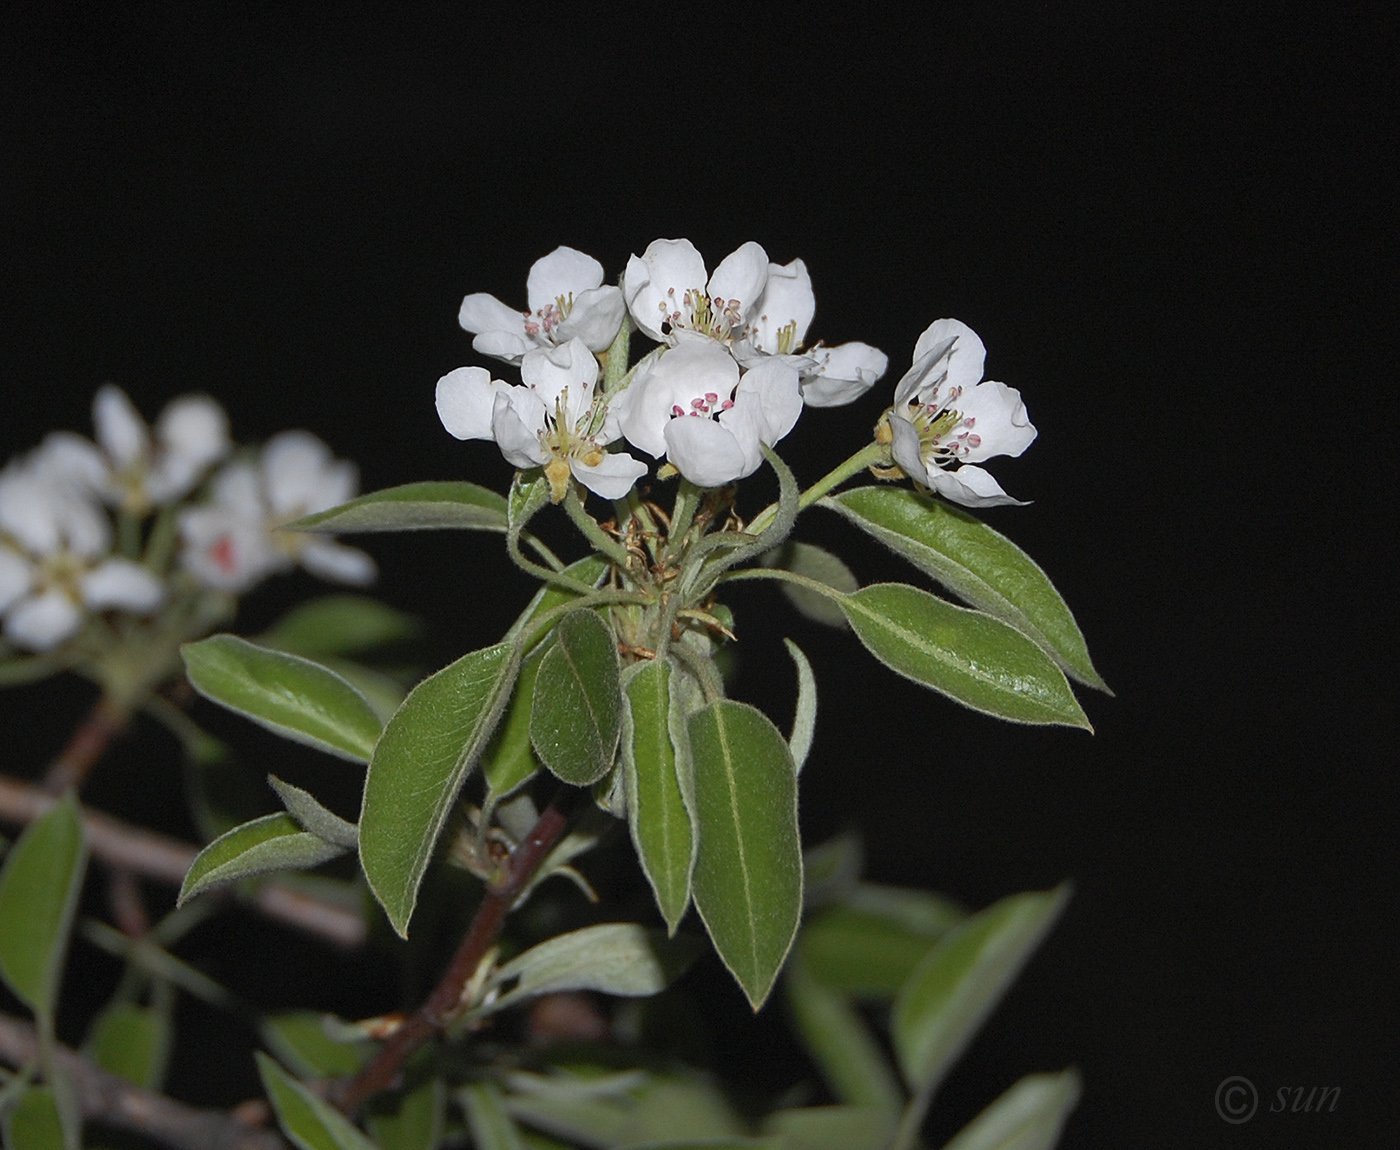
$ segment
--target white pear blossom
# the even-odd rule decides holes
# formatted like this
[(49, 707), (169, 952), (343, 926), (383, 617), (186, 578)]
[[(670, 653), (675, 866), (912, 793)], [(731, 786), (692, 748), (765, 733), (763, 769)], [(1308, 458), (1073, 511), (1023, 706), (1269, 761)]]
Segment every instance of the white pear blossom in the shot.
[(315, 575), (338, 582), (361, 586), (372, 582), (377, 571), (370, 555), (321, 535), (280, 530), (282, 524), (342, 504), (357, 495), (358, 475), (350, 461), (335, 460), (328, 445), (306, 431), (287, 431), (274, 436), (265, 446), (256, 462), (241, 458), (223, 466), (212, 481), (210, 503), (183, 509), (179, 517), (183, 564), (203, 585), (240, 595), (271, 574), (289, 570), (298, 562)]
[(8, 465), (0, 475), (0, 606), (6, 638), (23, 649), (46, 651), (75, 635), (89, 614), (115, 608), (144, 616), (154, 612), (165, 600), (165, 584), (141, 564), (110, 554), (113, 533), (107, 515), (74, 484), (55, 482), (50, 471), (52, 460), (43, 449)]
[(592, 352), (607, 350), (620, 329), (625, 309), (619, 288), (603, 284), (603, 267), (595, 258), (563, 245), (533, 264), (527, 280), (528, 309), (522, 312), (483, 292), (465, 296), (459, 311), (459, 324), (474, 335), (473, 346), (477, 352), (517, 365), (529, 350), (559, 346), (579, 337)]
[(163, 410), (152, 433), (123, 390), (109, 383), (99, 388), (92, 405), (97, 444), (73, 433), (57, 432), (47, 437), (42, 448), (42, 466), (53, 479), (83, 485), (104, 502), (138, 515), (186, 496), (201, 480), (209, 468), (230, 451), (228, 420), (222, 408), (208, 396), (188, 395), (176, 398)]
[(700, 487), (718, 487), (753, 473), (763, 461), (763, 447), (775, 444), (789, 432), (803, 410), (798, 373), (792, 365), (775, 358), (765, 360), (741, 375), (738, 363), (719, 343), (682, 332), (676, 345), (640, 368), (634, 381), (614, 402), (623, 434), (630, 443), (656, 458), (666, 458), (685, 478)]
[(703, 259), (688, 239), (653, 241), (641, 256), (632, 255), (622, 278), (622, 290), (626, 305), (638, 327), (656, 341), (674, 345), (683, 333), (701, 334), (726, 346), (745, 337), (767, 283), (770, 263), (763, 247), (749, 241), (725, 258), (710, 276)]
[(627, 453), (609, 453), (605, 447), (622, 436), (614, 411), (601, 409), (596, 391), (599, 363), (583, 340), (577, 337), (558, 347), (537, 349), (526, 354), (521, 361), (522, 385), (512, 386), (491, 377), (483, 368), (460, 368), (439, 379), (436, 389), (436, 409), (446, 430), (457, 438), (495, 440), (508, 462), (521, 469), (544, 467), (555, 503), (563, 498), (570, 474), (604, 499), (622, 499), (647, 467)]
[(1019, 456), (1037, 436), (1018, 391), (999, 382), (981, 380), (986, 350), (980, 338), (966, 325), (956, 320), (941, 318), (924, 331), (916, 344), (913, 366), (897, 385), (889, 425), (892, 435), (891, 452), (896, 463), (910, 478), (952, 501), (972, 507), (1023, 503), (1007, 495), (988, 471), (974, 465), (997, 455)]

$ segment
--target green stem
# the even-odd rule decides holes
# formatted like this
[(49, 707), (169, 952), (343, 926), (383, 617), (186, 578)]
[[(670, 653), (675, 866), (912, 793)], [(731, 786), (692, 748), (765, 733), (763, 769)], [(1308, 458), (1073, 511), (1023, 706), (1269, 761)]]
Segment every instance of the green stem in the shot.
[(571, 478), (562, 504), (570, 519), (596, 550), (606, 555), (625, 571), (630, 566), (631, 557), (621, 542), (606, 533), (592, 516), (587, 513), (580, 498), (576, 481)]
[(518, 540), (514, 534), (508, 532), (506, 537), (508, 554), (514, 563), (522, 570), (547, 583), (581, 594), (590, 593), (595, 589), (581, 581), (540, 565), (525, 557), (520, 548)]
[(605, 354), (602, 381), (602, 390), (605, 395), (611, 394), (617, 388), (628, 372), (630, 351), (630, 338), (634, 329), (629, 315), (624, 312), (622, 323), (617, 334)]
[(674, 553), (681, 546), (686, 534), (690, 531), (696, 513), (704, 498), (704, 491), (682, 477), (678, 487), (667, 535), (667, 550)]
[(935, 1084), (931, 1082), (923, 1087), (910, 1098), (903, 1111), (900, 1122), (890, 1146), (890, 1150), (915, 1150), (919, 1143), (919, 1132), (930, 1105)]
[[(859, 472), (873, 465), (889, 464), (889, 448), (873, 441), (805, 490), (799, 497), (799, 510), (805, 509), (840, 484)], [(747, 526), (747, 531), (752, 534), (760, 533), (777, 515), (777, 504), (773, 503), (759, 513)]]

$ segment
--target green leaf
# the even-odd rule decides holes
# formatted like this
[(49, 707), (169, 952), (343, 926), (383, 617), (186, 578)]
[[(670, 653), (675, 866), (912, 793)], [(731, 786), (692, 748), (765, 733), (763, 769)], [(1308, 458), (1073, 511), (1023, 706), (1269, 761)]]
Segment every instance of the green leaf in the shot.
[(482, 760), (484, 777), (488, 788), (488, 805), (492, 806), (510, 795), (542, 768), (530, 740), (529, 726), (536, 682), (544, 652), (538, 649), (523, 662), (508, 706)]
[(177, 900), (177, 906), (210, 889), (244, 878), (276, 871), (309, 869), (345, 853), (346, 849), (305, 831), (289, 814), (279, 812), (253, 820), (226, 832), (203, 849), (190, 866)]
[(265, 1017), (260, 1022), (259, 1029), (263, 1040), (276, 1056), (299, 1075), (310, 1078), (328, 1078), (345, 1076), (357, 1072), (373, 1052), (373, 1043), (368, 1040), (352, 1042), (337, 1041), (327, 1032), (327, 1015), (309, 1010), (282, 1013)]
[(0, 872), (0, 976), (12, 992), (41, 1019), (52, 1020), (65, 952), (86, 864), (86, 852), (80, 807), (71, 790), (26, 830), (7, 854)]
[(374, 1143), (328, 1102), (316, 1095), (288, 1074), (272, 1059), (261, 1052), (255, 1052), (258, 1070), (265, 1090), (274, 1108), (283, 1131), (300, 1150), (377, 1150)]
[(1036, 645), (1019, 632), (984, 613), (954, 606), (918, 588), (902, 584), (877, 584), (864, 588), (840, 601), (859, 639), (879, 661), (902, 676), (934, 689), (971, 708), (1017, 722), (1070, 725), (1093, 730), (1059, 669)]
[(526, 1145), (507, 1109), (495, 1083), (487, 1081), (467, 1084), (459, 1094), (466, 1111), (472, 1138), (472, 1145), (478, 1150), (526, 1150)]
[(1049, 892), (1020, 894), (1003, 899), (955, 928), (930, 952), (901, 989), (892, 1015), (892, 1038), (901, 1068), (912, 1090), (931, 1092), (982, 1025), (1055, 921), (1069, 897), (1067, 886)]
[(355, 825), (328, 810), (308, 792), (273, 776), (269, 776), (268, 781), (282, 801), (288, 812), (306, 831), (327, 842), (347, 850), (355, 850), (358, 845), (358, 830)]
[[(394, 1098), (391, 1110), (382, 1099), (367, 1113), (366, 1122), (376, 1144), (383, 1150), (434, 1150), (441, 1142), (445, 1115), (446, 1091), (442, 1078), (433, 1077)], [(484, 1150), (478, 1141), (478, 1150)]]
[(835, 1097), (845, 1104), (872, 1108), (887, 1118), (898, 1114), (905, 1102), (899, 1083), (877, 1041), (848, 998), (818, 981), (807, 968), (799, 943), (799, 952), (790, 960), (784, 978), (785, 995), (796, 1030)]
[(785, 638), (784, 643), (796, 667), (798, 676), (798, 694), (792, 731), (789, 744), (796, 772), (800, 774), (813, 742), (817, 709), (816, 681), (810, 664), (805, 655), (793, 641)]
[(616, 1136), (616, 1144), (629, 1147), (709, 1147), (755, 1146), (755, 1142), (741, 1137), (744, 1125), (715, 1084), (705, 1078), (676, 1076), (655, 1079), (640, 1091), (636, 1104), (627, 1116)]
[(907, 489), (873, 486), (854, 489), (822, 500), (822, 505), (839, 513), (915, 565), (966, 602), (1010, 624), (1041, 646), (1070, 676), (1088, 686), (1109, 690), (1093, 667), (1084, 639), (1067, 605), (1040, 567), (1013, 543), (965, 511)]
[(397, 932), (405, 938), (420, 884), (437, 840), (464, 781), (486, 745), (508, 700), (520, 664), (514, 644), (503, 643), (467, 654), (416, 686), (383, 731), (367, 773), (359, 830), (361, 863), (370, 886)]
[(308, 659), (264, 648), (229, 634), (223, 634), (181, 647), (190, 683), (205, 697), (247, 717), (275, 733), (350, 760), (364, 762), (371, 758), (382, 722), (364, 696), (338, 674)]
[(813, 976), (829, 988), (860, 997), (889, 999), (893, 997), (912, 972), (926, 956), (942, 932), (932, 935), (914, 931), (885, 917), (856, 909), (848, 905), (837, 905), (826, 908), (810, 918), (804, 926), (798, 945)]
[(93, 1020), (85, 1044), (85, 1051), (90, 1059), (103, 1069), (146, 1089), (159, 1090), (168, 1061), (172, 1036), (168, 1012), (126, 1001), (118, 1001), (109, 1005)]
[(696, 838), (677, 778), (677, 758), (671, 735), (670, 667), (664, 660), (651, 660), (627, 669), (623, 716), (622, 761), (629, 827), (642, 869), (650, 884), (669, 933), (673, 936), (689, 905)]
[(894, 1132), (894, 1121), (889, 1114), (875, 1107), (845, 1105), (779, 1110), (770, 1115), (763, 1126), (766, 1133), (780, 1137), (783, 1150), (885, 1150)]
[[(840, 558), (821, 547), (797, 541), (789, 541), (763, 557), (763, 565), (779, 567), (831, 587), (843, 594), (854, 592), (860, 586), (857, 578)], [(799, 585), (784, 582), (782, 590), (799, 614), (827, 626), (843, 629), (848, 625), (839, 605), (829, 597)]]
[(698, 957), (693, 941), (685, 938), (670, 939), (632, 923), (607, 923), (587, 927), (548, 939), (506, 963), (492, 975), (491, 984), (500, 987), (514, 981), (515, 986), (476, 1013), (487, 1014), (511, 1007), (528, 998), (572, 990), (590, 990), (621, 997), (646, 997), (659, 993)]
[(3, 1116), (3, 1143), (7, 1150), (56, 1150), (67, 1147), (77, 1148), (80, 1136), (64, 1122), (61, 1107), (55, 1090), (50, 1087), (31, 1085), (23, 1091), (13, 1109)]
[(304, 517), (284, 526), (286, 530), (337, 533), (370, 532), (435, 529), (507, 530), (506, 499), (491, 490), (465, 481), (423, 481), (386, 489), (365, 495), (332, 509)]
[(535, 687), (530, 722), (531, 743), (543, 764), (562, 781), (578, 786), (591, 785), (611, 770), (621, 730), (621, 694), (616, 643), (611, 629), (595, 611), (579, 610), (566, 615), (555, 630), (555, 641), (543, 657)]
[(260, 645), (309, 658), (322, 660), (330, 657), (356, 655), (413, 638), (423, 630), (418, 619), (369, 597), (340, 592), (314, 599), (291, 610), (256, 639)]
[(1058, 1141), (1065, 1121), (1077, 1103), (1081, 1092), (1079, 1076), (1075, 1070), (1069, 1069), (1057, 1074), (1027, 1075), (1009, 1089), (944, 1146), (944, 1150), (1050, 1150)]
[(864, 865), (864, 853), (863, 844), (858, 834), (847, 830), (822, 843), (804, 850), (804, 906), (810, 910), (844, 899), (856, 885)]
[[(545, 613), (565, 603), (578, 598), (578, 593), (555, 584), (545, 584), (538, 589), (527, 606), (503, 638), (513, 641), (529, 624)], [(561, 573), (584, 586), (596, 587), (610, 566), (608, 560), (599, 554), (593, 553), (567, 566)], [(543, 636), (535, 641), (537, 646), (543, 640)]]
[(802, 859), (797, 823), (796, 771), (785, 739), (763, 713), (745, 704), (721, 698), (690, 717), (688, 725), (694, 772), (695, 817), (700, 837), (693, 878), (693, 899), (720, 956), (757, 1011), (767, 997), (796, 935), (802, 904)]
[(547, 1132), (588, 1147), (610, 1147), (618, 1144), (617, 1135), (622, 1128), (630, 1107), (613, 1099), (549, 1094), (512, 1094), (505, 1099), (506, 1108), (511, 1116)]

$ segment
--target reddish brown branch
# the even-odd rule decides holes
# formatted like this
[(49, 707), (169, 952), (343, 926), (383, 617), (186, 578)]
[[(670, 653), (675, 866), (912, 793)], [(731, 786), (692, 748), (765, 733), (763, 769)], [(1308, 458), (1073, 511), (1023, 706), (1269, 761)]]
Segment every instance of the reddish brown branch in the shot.
[[(175, 1150), (286, 1150), (286, 1144), (278, 1134), (266, 1128), (249, 1127), (222, 1111), (195, 1109), (156, 1092), (141, 1088), (101, 1069), (67, 1047), (58, 1046), (54, 1056), (73, 1084), (83, 1117), (116, 1128), (136, 1132)], [(0, 1059), (16, 1068), (31, 1062), (37, 1057), (38, 1043), (34, 1029), (23, 1021), (0, 1013)]]
[[(179, 886), (199, 850), (190, 844), (132, 825), (105, 814), (84, 809), (85, 838), (92, 854), (112, 867)], [(259, 886), (248, 901), (265, 916), (295, 927), (343, 947), (352, 948), (362, 945), (367, 928), (359, 914), (317, 899), (299, 890), (270, 881)], [(38, 786), (0, 775), (0, 821), (18, 824), (28, 824), (46, 813), (58, 800)]]
[(126, 730), (130, 717), (104, 694), (99, 698), (83, 721), (76, 729), (64, 747), (49, 765), (43, 780), (43, 790), (54, 796), (62, 795), (69, 788), (80, 789), (92, 769), (102, 756), (112, 741)]
[(369, 1097), (392, 1086), (407, 1059), (429, 1039), (445, 1030), (455, 1011), (459, 1010), (466, 986), (499, 934), (505, 917), (530, 882), (536, 870), (564, 832), (568, 820), (558, 808), (558, 796), (540, 816), (527, 838), (516, 847), (498, 878), (491, 882), (467, 932), (445, 973), (424, 1004), (387, 1039), (371, 1060), (356, 1075), (333, 1086), (329, 1096), (341, 1110), (350, 1113)]

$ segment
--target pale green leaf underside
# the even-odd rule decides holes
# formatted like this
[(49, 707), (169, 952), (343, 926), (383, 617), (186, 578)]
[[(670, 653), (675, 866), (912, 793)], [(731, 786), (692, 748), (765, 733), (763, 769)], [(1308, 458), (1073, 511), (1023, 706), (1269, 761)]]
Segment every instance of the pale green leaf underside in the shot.
[(380, 732), (381, 722), (373, 707), (356, 688), (332, 670), (311, 660), (259, 646), (233, 635), (221, 634), (181, 647), (189, 681), (202, 695), (281, 735), (353, 761), (368, 762)]
[(358, 845), (358, 831), (355, 825), (330, 811), (308, 792), (273, 776), (269, 776), (269, 783), (282, 801), (289, 814), (307, 831), (325, 841), (346, 850), (355, 850)]
[(310, 515), (286, 525), (288, 530), (337, 533), (438, 529), (465, 529), (506, 531), (506, 499), (494, 491), (465, 481), (423, 481), (390, 488), (368, 494), (326, 511)]
[(1058, 1074), (1037, 1074), (1024, 1077), (1005, 1092), (946, 1145), (943, 1150), (1047, 1150), (1056, 1145), (1066, 1119), (1077, 1103), (1081, 1092), (1079, 1076), (1075, 1070), (1068, 1069)]
[(185, 878), (177, 901), (182, 904), (198, 894), (233, 881), (275, 871), (308, 869), (346, 853), (346, 849), (305, 831), (289, 814), (280, 812), (253, 820), (230, 830), (206, 846), (194, 860)]
[(902, 584), (874, 584), (839, 600), (859, 639), (878, 660), (900, 675), (936, 690), (973, 709), (1022, 723), (1073, 725), (1089, 729), (1089, 723), (1060, 670), (1039, 647), (1015, 629), (979, 611), (958, 607), (918, 588)]

